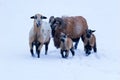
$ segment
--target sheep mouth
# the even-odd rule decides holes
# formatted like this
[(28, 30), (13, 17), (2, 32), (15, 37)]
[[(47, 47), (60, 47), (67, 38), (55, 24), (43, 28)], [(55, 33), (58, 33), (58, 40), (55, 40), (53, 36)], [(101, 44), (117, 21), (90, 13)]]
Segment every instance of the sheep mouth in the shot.
[(38, 28), (39, 27), (41, 26), (41, 22), (39, 21), (36, 23)]
[(37, 27), (40, 27), (41, 25), (42, 24), (37, 24)]

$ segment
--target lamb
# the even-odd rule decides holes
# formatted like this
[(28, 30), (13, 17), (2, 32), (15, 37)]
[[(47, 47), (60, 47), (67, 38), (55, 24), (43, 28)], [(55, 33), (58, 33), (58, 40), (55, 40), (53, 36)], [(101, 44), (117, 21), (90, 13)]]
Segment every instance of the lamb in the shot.
[(77, 46), (79, 42), (80, 36), (82, 38), (82, 42), (84, 38), (83, 37), (84, 33), (85, 35), (85, 30), (88, 29), (87, 21), (86, 20), (84, 17), (80, 16), (65, 17), (61, 17), (60, 19), (60, 17), (56, 17), (56, 18), (53, 16), (51, 16), (49, 20), (50, 25), (52, 30), (52, 35), (54, 42), (54, 44), (56, 48), (60, 48), (60, 33), (62, 32), (68, 35), (68, 37), (70, 37), (73, 41), (74, 42), (75, 42), (74, 48), (77, 49)]
[[(60, 37), (61, 44), (60, 45), (60, 52), (62, 56), (62, 58), (67, 58), (69, 54), (69, 51), (71, 51), (73, 57), (75, 55), (74, 48), (73, 49), (73, 44), (72, 40), (68, 37), (67, 38), (67, 34), (66, 36), (65, 34), (61, 32)], [(65, 51), (65, 56), (64, 54)]]
[(39, 58), (40, 56), (40, 52), (43, 45), (45, 44), (45, 55), (47, 55), (48, 47), (50, 41), (50, 37), (51, 31), (50, 24), (44, 21), (41, 20), (43, 19), (47, 19), (47, 17), (43, 16), (40, 14), (36, 14), (36, 15), (31, 17), (31, 19), (34, 19), (34, 22), (32, 23), (34, 23), (32, 28), (31, 29), (29, 33), (29, 43), (31, 55), (34, 56), (33, 50), (33, 46), (37, 47), (36, 48), (37, 57)]
[(91, 54), (91, 51), (93, 48), (94, 52), (97, 52), (96, 42), (96, 38), (94, 34), (92, 33), (96, 31), (94, 30), (88, 29), (87, 31), (86, 29), (86, 33), (84, 37), (84, 49), (86, 53), (87, 56)]

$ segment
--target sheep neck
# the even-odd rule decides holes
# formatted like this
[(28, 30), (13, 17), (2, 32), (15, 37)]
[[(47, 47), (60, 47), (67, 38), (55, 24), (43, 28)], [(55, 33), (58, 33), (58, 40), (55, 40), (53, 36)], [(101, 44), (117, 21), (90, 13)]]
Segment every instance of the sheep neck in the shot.
[(34, 23), (34, 31), (36, 39), (40, 36), (39, 35), (41, 27), (37, 27), (36, 23), (35, 25)]

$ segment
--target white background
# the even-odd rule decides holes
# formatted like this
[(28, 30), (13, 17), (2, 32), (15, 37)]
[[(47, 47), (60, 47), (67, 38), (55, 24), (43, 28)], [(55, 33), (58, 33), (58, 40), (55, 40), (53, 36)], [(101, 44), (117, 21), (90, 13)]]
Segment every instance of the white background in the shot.
[[(58, 0), (6, 0), (0, 0), (0, 80), (120, 80), (120, 35), (120, 10), (119, 12), (120, 5), (120, 1), (118, 0)], [(48, 55), (44, 55), (45, 51), (43, 46), (41, 53), (41, 58), (35, 58), (31, 57), (31, 55), (29, 51), (28, 36), (29, 31), (33, 24), (33, 20), (29, 18), (37, 13), (40, 13), (47, 17), (48, 17), (47, 22), (50, 16), (77, 16), (79, 15), (85, 17), (89, 26), (90, 29), (94, 29), (96, 30), (95, 34), (97, 39), (97, 46), (98, 50), (97, 54), (93, 53), (89, 56), (85, 56), (85, 53), (83, 48), (83, 44), (80, 39), (80, 42), (76, 51), (75, 49), (75, 55), (73, 58), (70, 54), (68, 59), (62, 59), (60, 54), (60, 50), (55, 48), (52, 40), (52, 38), (49, 46)]]

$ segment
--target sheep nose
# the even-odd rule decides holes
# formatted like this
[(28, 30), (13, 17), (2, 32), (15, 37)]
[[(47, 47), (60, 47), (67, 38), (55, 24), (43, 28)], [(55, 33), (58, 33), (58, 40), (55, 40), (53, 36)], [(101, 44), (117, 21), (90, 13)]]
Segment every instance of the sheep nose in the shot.
[(51, 29), (54, 30), (55, 30), (55, 25), (51, 25)]
[(41, 24), (39, 20), (37, 23), (37, 27), (39, 27)]
[(88, 33), (86, 37), (89, 38), (90, 38), (90, 35)]
[(63, 38), (59, 39), (63, 42), (65, 42), (65, 40)]

